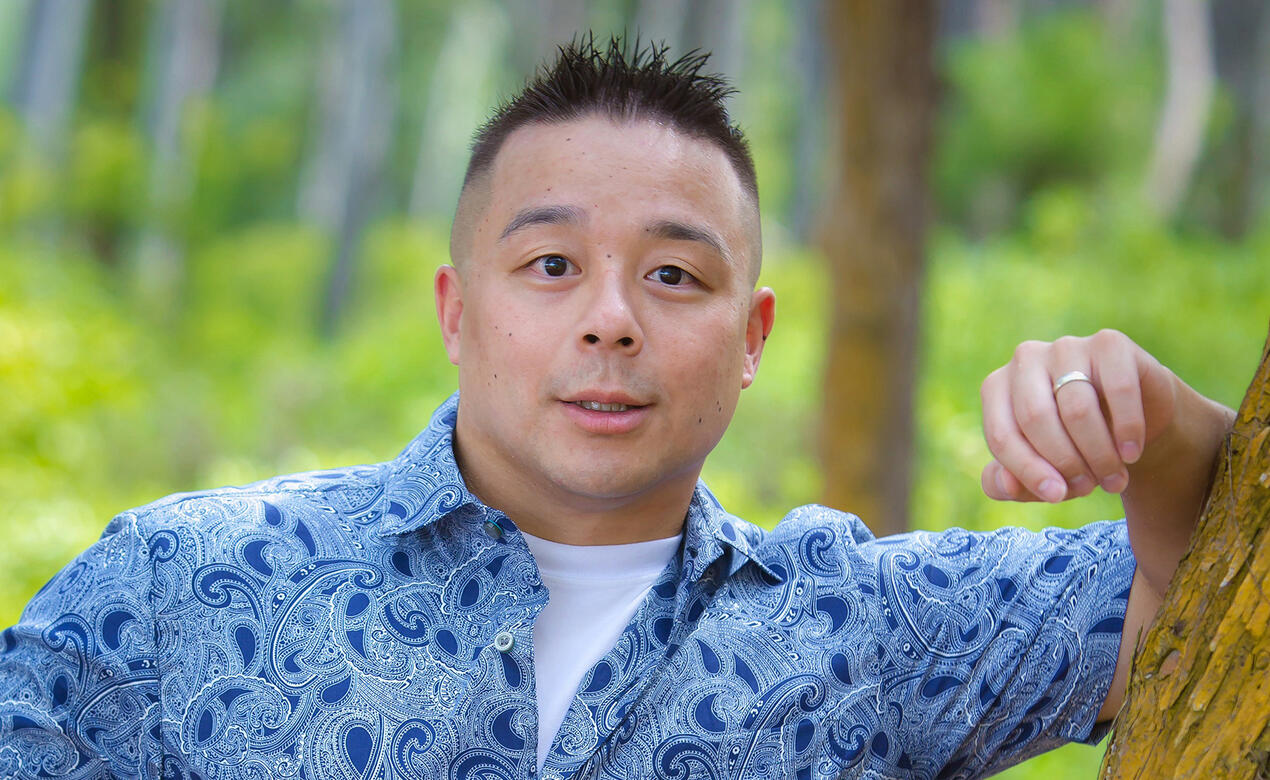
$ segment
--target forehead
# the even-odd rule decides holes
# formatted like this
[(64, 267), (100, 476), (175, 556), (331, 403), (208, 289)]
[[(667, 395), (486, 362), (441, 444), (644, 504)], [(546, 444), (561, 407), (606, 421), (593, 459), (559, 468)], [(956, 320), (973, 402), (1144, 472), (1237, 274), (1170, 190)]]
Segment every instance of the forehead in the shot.
[(616, 121), (599, 115), (564, 122), (526, 125), (510, 134), (493, 162), (488, 181), (487, 229), (501, 230), (508, 217), (528, 207), (561, 205), (581, 209), (588, 219), (612, 225), (692, 217), (722, 234), (739, 256), (749, 251), (748, 235), (751, 219), (757, 222), (756, 205), (746, 191), (725, 152), (712, 142), (686, 135), (665, 124), (647, 119)]

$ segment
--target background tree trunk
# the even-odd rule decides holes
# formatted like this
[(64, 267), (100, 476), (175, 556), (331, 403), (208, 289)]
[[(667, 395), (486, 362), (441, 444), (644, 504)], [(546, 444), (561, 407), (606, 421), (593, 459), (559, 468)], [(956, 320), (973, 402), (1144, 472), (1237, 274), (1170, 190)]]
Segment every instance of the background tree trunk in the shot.
[(300, 213), (335, 237), (335, 250), (321, 314), (321, 332), (329, 337), (335, 329), (351, 285), (355, 256), (377, 195), (395, 111), (395, 93), (390, 82), (395, 43), (394, 5), (387, 0), (345, 0), (339, 5), (336, 35), (329, 45), (326, 67), (320, 77), (321, 112), (318, 144), (301, 187)]
[(1247, 81), (1250, 93), (1248, 97), (1249, 129), (1247, 170), (1238, 199), (1241, 207), (1237, 217), (1236, 230), (1231, 234), (1241, 236), (1256, 223), (1261, 214), (1265, 200), (1265, 183), (1270, 177), (1270, 9), (1263, 5), (1258, 8), (1260, 17), (1254, 38), (1251, 74)]
[(1186, 193), (1202, 148), (1215, 81), (1208, 2), (1204, 0), (1166, 0), (1163, 7), (1168, 75), (1165, 102), (1157, 128), (1154, 151), (1147, 181), (1147, 195), (1160, 213), (1169, 219), (1176, 213)]
[(927, 223), (928, 175), (935, 101), (934, 50), (938, 6), (930, 0), (835, 0), (827, 5), (826, 27), (841, 121), (837, 123), (837, 171), (828, 202), (824, 247), (831, 274), (831, 319), (826, 367), (822, 449), (826, 504), (856, 511), (879, 535), (907, 529), (913, 430), (913, 398), (918, 332), (918, 310)]
[(175, 0), (159, 7), (151, 32), (151, 64), (149, 76), (153, 81), (146, 120), (147, 134), (154, 150), (149, 173), (148, 212), (134, 259), (136, 276), (146, 298), (154, 308), (174, 305), (183, 274), (183, 247), (170, 230), (178, 212), (185, 207), (193, 187), (192, 167), (182, 143), (182, 123), (189, 102), (206, 94), (213, 88), (219, 61), (219, 34), (222, 7), (219, 0)]
[(24, 45), (13, 90), (13, 101), (21, 113), (28, 140), (47, 161), (53, 163), (60, 161), (75, 103), (88, 19), (91, 11), (87, 0), (48, 0), (34, 3), (29, 10)]
[(819, 206), (824, 197), (827, 174), (825, 167), (825, 143), (826, 43), (823, 34), (827, 0), (806, 0), (797, 4), (792, 12), (796, 20), (796, 44), (791, 53), (797, 78), (793, 88), (797, 97), (797, 123), (790, 157), (792, 161), (793, 189), (786, 221), (796, 241), (806, 244), (814, 243), (820, 223), (826, 218)]
[(498, 5), (482, 2), (470, 2), (453, 5), (447, 32), (437, 52), (436, 65), (429, 82), (408, 209), (413, 217), (438, 216), (449, 217), (453, 215), (468, 159), (468, 151), (474, 128), (481, 126), (498, 100), (498, 86), (505, 51), (511, 43), (512, 29), (520, 29), (518, 21), (510, 23), (506, 13)]
[(1270, 338), (1219, 463), (1211, 493), (1190, 547), (1173, 578), (1160, 613), (1137, 655), (1125, 704), (1103, 763), (1103, 778), (1266, 778), (1270, 751), (1270, 600), (1266, 595), (1270, 585)]

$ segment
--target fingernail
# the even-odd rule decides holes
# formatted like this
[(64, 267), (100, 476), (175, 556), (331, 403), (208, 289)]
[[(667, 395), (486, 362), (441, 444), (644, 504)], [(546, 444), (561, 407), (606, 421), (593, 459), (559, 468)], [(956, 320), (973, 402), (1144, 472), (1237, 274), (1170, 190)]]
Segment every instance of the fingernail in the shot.
[(1091, 479), (1084, 475), (1078, 475), (1070, 481), (1070, 486), (1073, 493), (1082, 495), (1087, 493), (1093, 489), (1093, 483)]
[(1038, 496), (1048, 502), (1052, 503), (1056, 503), (1060, 501), (1064, 498), (1066, 492), (1064, 488), (1058, 481), (1051, 479), (1046, 479), (1038, 486)]
[(1120, 445), (1120, 454), (1123, 461), (1131, 464), (1136, 462), (1141, 454), (1141, 448), (1136, 442), (1130, 441), (1126, 441)]
[(995, 483), (1001, 495), (1008, 496), (1009, 492), (1006, 487), (1002, 472), (999, 468), (994, 477)]
[(1119, 493), (1127, 486), (1127, 478), (1124, 474), (1116, 473), (1103, 478), (1100, 484), (1105, 491), (1112, 493)]

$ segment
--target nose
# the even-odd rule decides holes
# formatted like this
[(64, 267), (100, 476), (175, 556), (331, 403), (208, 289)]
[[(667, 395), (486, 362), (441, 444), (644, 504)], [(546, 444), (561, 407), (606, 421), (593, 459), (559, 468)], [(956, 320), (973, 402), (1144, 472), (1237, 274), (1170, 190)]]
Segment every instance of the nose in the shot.
[(642, 349), (644, 335), (631, 298), (632, 292), (618, 273), (605, 273), (596, 283), (580, 323), (581, 339), (585, 348), (609, 348), (633, 355)]

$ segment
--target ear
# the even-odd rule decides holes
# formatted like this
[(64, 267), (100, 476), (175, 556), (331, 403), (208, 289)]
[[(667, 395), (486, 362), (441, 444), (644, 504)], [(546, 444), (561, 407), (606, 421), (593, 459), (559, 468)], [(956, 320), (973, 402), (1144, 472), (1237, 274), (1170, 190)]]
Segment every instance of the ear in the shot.
[(745, 353), (742, 381), (742, 388), (748, 388), (755, 379), (764, 345), (773, 328), (775, 315), (775, 295), (771, 289), (765, 287), (755, 290), (752, 294), (746, 330)]
[(437, 271), (434, 278), (434, 294), (436, 310), (442, 337), (449, 360), (455, 365), (459, 365), (461, 334), (460, 329), (463, 306), (461, 280), (460, 275), (456, 268), (450, 265), (442, 265)]

